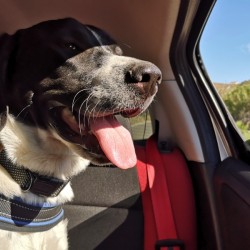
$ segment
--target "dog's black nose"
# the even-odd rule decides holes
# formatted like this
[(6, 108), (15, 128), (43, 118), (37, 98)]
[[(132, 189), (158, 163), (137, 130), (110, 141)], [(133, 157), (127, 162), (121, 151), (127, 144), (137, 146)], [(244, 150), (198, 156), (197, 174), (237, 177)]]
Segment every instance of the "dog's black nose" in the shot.
[(132, 84), (138, 88), (142, 93), (149, 92), (154, 95), (156, 86), (161, 83), (162, 76), (161, 72), (159, 68), (153, 64), (149, 63), (146, 63), (141, 65), (136, 65), (126, 72), (125, 77), (125, 82), (128, 84)]
[(125, 80), (127, 83), (150, 82), (154, 82), (158, 84), (160, 84), (162, 75), (161, 76), (161, 72), (159, 68), (153, 64), (149, 63), (149, 65), (139, 65), (135, 66), (131, 69), (126, 72), (125, 76)]

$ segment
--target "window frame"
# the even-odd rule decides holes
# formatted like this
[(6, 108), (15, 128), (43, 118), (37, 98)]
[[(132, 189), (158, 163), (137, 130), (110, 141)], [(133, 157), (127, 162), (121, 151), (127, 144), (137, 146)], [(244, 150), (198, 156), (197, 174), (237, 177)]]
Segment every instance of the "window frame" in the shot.
[[(237, 158), (241, 159), (249, 163), (250, 161), (250, 149), (249, 147), (240, 134), (236, 124), (222, 99), (219, 95), (214, 86), (211, 80), (203, 62), (202, 57), (199, 46), (203, 31), (206, 25), (208, 19), (211, 13), (216, 2), (216, 0), (212, 0), (210, 1), (202, 1), (202, 3), (199, 7), (199, 9), (193, 23), (195, 23), (192, 28), (188, 42), (187, 47), (187, 54), (190, 67), (191, 65), (191, 70), (196, 79), (197, 86), (201, 94), (208, 109), (218, 135), (228, 155)], [(207, 16), (203, 13), (208, 12)]]

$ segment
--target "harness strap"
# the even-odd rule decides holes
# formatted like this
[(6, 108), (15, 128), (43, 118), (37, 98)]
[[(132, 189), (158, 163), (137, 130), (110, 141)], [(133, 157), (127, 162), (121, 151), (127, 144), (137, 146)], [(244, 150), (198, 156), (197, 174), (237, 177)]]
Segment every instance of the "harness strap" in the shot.
[(64, 213), (62, 206), (52, 206), (45, 203), (41, 206), (37, 206), (25, 203), (19, 198), (15, 199), (10, 199), (0, 194), (0, 228), (6, 230), (14, 231), (19, 232), (39, 232), (48, 230), (56, 225), (63, 219)]
[(19, 185), (23, 191), (29, 191), (35, 194), (40, 196), (51, 197), (56, 197), (61, 191), (68, 183), (71, 180), (69, 179), (65, 181), (53, 177), (42, 175), (32, 172), (22, 166), (17, 166), (13, 164), (11, 160), (7, 157), (5, 150), (0, 151), (0, 163), (7, 171), (10, 175)]

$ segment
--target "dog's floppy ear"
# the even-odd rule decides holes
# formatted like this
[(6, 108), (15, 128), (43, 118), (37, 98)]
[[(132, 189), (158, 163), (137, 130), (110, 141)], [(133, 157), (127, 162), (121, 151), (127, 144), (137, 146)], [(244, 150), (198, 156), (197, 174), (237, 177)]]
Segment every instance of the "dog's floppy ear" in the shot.
[(0, 36), (0, 130), (5, 126), (7, 115), (7, 106), (8, 104), (6, 98), (6, 94), (4, 90), (7, 83), (8, 77), (9, 77), (11, 64), (13, 64), (13, 55), (15, 50), (16, 44), (15, 39), (16, 41), (15, 35), (4, 34)]

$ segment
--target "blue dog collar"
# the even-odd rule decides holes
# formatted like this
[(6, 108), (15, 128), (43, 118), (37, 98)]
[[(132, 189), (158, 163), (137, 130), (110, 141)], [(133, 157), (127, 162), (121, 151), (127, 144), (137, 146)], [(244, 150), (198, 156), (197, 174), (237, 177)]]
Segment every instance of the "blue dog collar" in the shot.
[(4, 230), (14, 231), (19, 232), (39, 232), (46, 231), (50, 229), (56, 225), (63, 219), (64, 215), (64, 211), (61, 206), (52, 206), (45, 202), (42, 206), (28, 204), (20, 200), (19, 198), (15, 199), (10, 199), (0, 194), (0, 228)]

